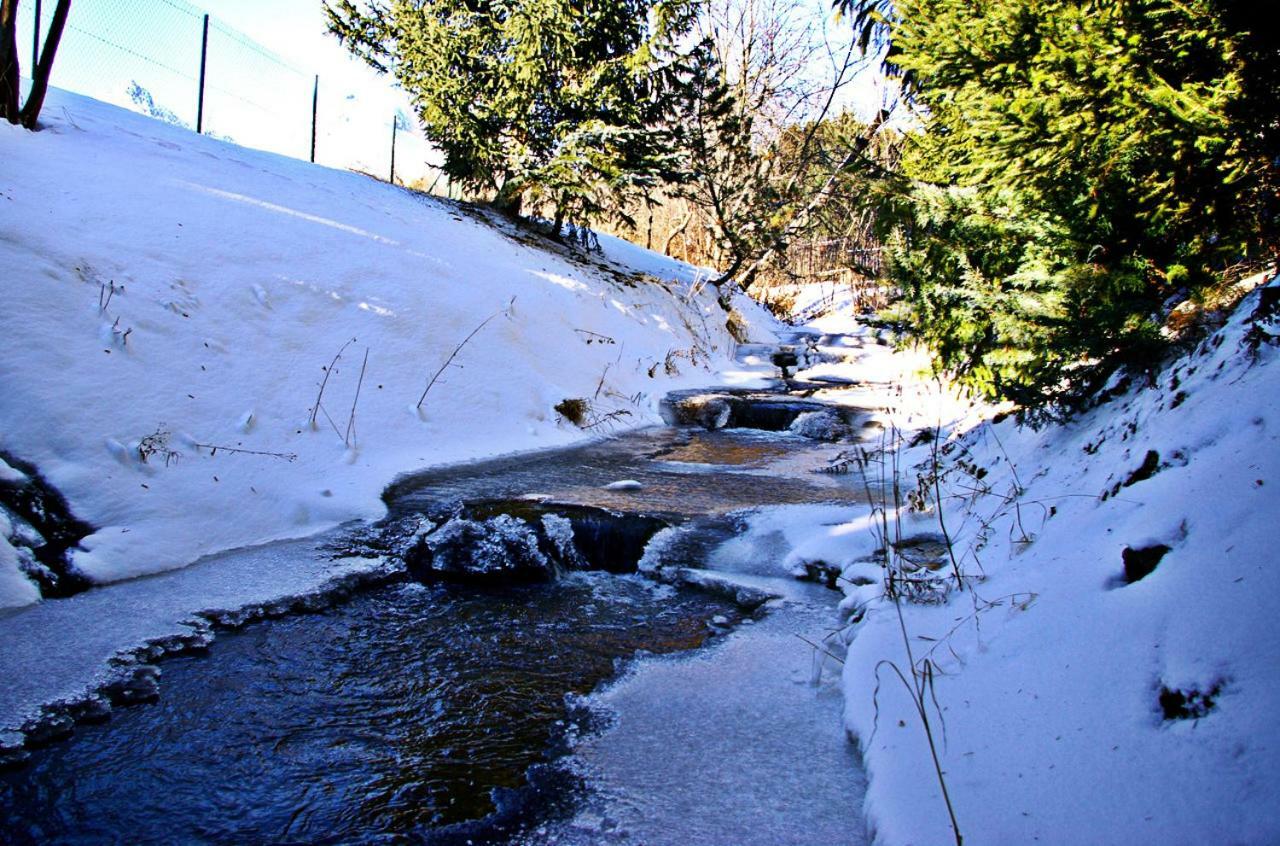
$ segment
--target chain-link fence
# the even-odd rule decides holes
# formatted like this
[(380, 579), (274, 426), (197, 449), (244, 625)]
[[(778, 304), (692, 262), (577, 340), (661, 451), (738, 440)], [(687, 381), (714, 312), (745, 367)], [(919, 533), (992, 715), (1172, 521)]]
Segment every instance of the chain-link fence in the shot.
[[(326, 79), (325, 68), (300, 68), (201, 9), (182, 0), (89, 0), (72, 4), (51, 77), (51, 85), (151, 115), (158, 119), (249, 147), (352, 170), (445, 194), (451, 189), (437, 166), (440, 158), (408, 116), (406, 106), (388, 105), (389, 98), (373, 97)], [(49, 28), (54, 1), (19, 3), (18, 43), (24, 70), (34, 66), (35, 50)]]

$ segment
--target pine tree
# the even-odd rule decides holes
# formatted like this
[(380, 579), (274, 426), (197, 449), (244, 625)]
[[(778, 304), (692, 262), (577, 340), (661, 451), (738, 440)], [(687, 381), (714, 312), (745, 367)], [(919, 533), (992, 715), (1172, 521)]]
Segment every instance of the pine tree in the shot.
[(624, 196), (647, 190), (660, 180), (679, 178), (679, 159), (672, 154), (674, 92), (687, 74), (688, 52), (677, 49), (693, 20), (695, 0), (396, 0), (388, 5), (373, 3), (360, 7), (348, 0), (325, 4), (331, 31), (350, 49), (378, 70), (392, 73), (411, 97), (429, 138), (444, 152), (446, 174), (474, 191), (490, 193), (496, 207), (515, 215), (528, 205), (552, 207), (558, 233), (562, 219), (584, 220), (621, 207)]
[(1276, 109), (1274, 94), (1280, 42), (1260, 37), (1262, 17), (1241, 0), (1017, 0), (979, 5), (967, 0), (865, 0), (843, 4), (870, 43), (879, 43), (923, 120), (902, 164), (912, 187), (898, 199), (891, 236), (891, 273), (906, 293), (907, 315), (931, 345), (941, 366), (994, 395), (1032, 405), (1079, 395), (1116, 366), (1143, 362), (1158, 349), (1162, 303), (1215, 283), (1217, 273), (1228, 264), (1275, 253)]

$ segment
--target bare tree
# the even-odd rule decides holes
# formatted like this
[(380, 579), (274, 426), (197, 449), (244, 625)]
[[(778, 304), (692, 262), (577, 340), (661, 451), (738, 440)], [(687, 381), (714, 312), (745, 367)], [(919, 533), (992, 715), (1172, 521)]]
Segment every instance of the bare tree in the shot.
[(810, 224), (816, 212), (827, 203), (840, 176), (857, 162), (862, 150), (857, 143), (835, 157), (817, 140), (823, 124), (839, 111), (840, 93), (868, 62), (845, 27), (833, 31), (823, 5), (808, 9), (789, 0), (708, 0), (700, 34), (711, 47), (718, 78), (703, 87), (692, 104), (688, 135), (694, 178), (677, 192), (703, 231), (710, 254), (697, 257), (721, 269), (718, 285), (735, 278), (744, 286)]
[(43, 47), (32, 71), (32, 86), (24, 105), (20, 102), (20, 63), (16, 40), (16, 29), (19, 0), (0, 0), (0, 117), (34, 130), (47, 93), (49, 80), (57, 50), (70, 10), (71, 0), (58, 0)]

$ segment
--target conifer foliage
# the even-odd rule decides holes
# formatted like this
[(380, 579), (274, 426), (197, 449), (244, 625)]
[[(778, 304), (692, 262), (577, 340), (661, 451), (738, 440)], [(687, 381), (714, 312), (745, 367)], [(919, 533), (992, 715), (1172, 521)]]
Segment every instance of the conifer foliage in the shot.
[(1148, 362), (1159, 347), (1162, 307), (1213, 285), (1225, 266), (1276, 256), (1277, 90), (1280, 45), (1261, 5), (1237, 0), (1003, 0), (997, 4), (956, 0), (852, 0), (843, 6), (867, 45), (880, 41), (892, 73), (901, 78), (923, 126), (904, 149), (902, 184), (886, 234), (891, 275), (905, 293), (906, 317), (933, 349), (938, 364), (988, 394), (1032, 405), (1079, 396), (1118, 365)]
[(693, 0), (402, 0), (356, 4), (349, 0), (326, 2), (329, 27), (349, 49), (380, 71), (392, 73), (410, 96), (429, 137), (445, 154), (444, 172), (473, 191), (489, 193), (498, 208), (513, 214), (531, 206), (553, 208), (557, 232), (563, 219), (582, 221), (623, 207), (625, 198), (663, 181), (679, 179), (674, 95), (688, 71), (691, 52), (678, 49), (695, 17)]

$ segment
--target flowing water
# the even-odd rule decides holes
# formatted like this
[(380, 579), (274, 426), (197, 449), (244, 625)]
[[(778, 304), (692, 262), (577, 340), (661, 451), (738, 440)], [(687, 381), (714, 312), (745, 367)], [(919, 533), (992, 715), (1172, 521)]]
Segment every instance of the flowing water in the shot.
[[(208, 651), (166, 659), (159, 702), (117, 711), (107, 724), (79, 728), (72, 740), (33, 751), (27, 767), (0, 774), (0, 841), (7, 843), (234, 843), (271, 842), (568, 843), (859, 842), (846, 823), (858, 813), (842, 800), (860, 790), (853, 754), (841, 742), (838, 695), (829, 680), (815, 690), (807, 652), (790, 626), (825, 626), (833, 599), (777, 582), (770, 618), (759, 623), (730, 601), (626, 574), (653, 533), (666, 525), (665, 564), (716, 568), (710, 554), (736, 530), (732, 511), (761, 505), (857, 501), (860, 490), (846, 478), (810, 473), (832, 455), (833, 447), (790, 435), (744, 429), (656, 428), (569, 449), (503, 458), (409, 476), (388, 491), (389, 525), (415, 514), (514, 515), (534, 523), (547, 513), (570, 516), (583, 560), (602, 571), (570, 573), (549, 583), (497, 586), (426, 584), (406, 579), (361, 592), (336, 608), (261, 622), (220, 636)], [(704, 754), (728, 780), (717, 795), (739, 797), (703, 822), (679, 828), (699, 799), (696, 759)], [(694, 650), (710, 640), (725, 642), (693, 663), (632, 659)], [(751, 783), (809, 798), (752, 799)], [(739, 735), (766, 725), (760, 744)], [(608, 487), (621, 479), (639, 483), (624, 491)], [(795, 711), (783, 721), (769, 709)], [(628, 668), (623, 682), (601, 688)]]
[[(482, 590), (404, 583), (384, 587), (322, 614), (287, 617), (220, 637), (208, 655), (183, 656), (165, 662), (163, 696), (153, 705), (120, 711), (108, 724), (80, 730), (72, 741), (41, 750), (26, 768), (0, 777), (0, 826), (6, 842), (244, 843), (294, 841), (371, 842), (386, 838), (437, 842), (500, 835), (540, 800), (526, 785), (526, 774), (573, 731), (565, 694), (584, 694), (615, 674), (615, 662), (642, 649), (656, 653), (694, 648), (705, 641), (711, 616), (738, 617), (726, 603), (634, 577), (584, 572), (548, 585)], [(555, 772), (543, 771), (540, 778), (557, 782)]]

